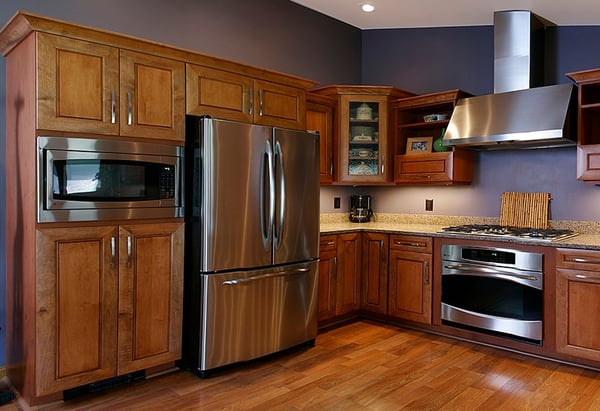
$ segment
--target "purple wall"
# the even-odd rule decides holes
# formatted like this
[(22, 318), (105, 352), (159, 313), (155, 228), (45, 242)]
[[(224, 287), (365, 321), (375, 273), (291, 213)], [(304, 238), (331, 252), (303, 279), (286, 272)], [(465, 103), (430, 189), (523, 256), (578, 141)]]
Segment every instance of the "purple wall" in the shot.
[[(336, 212), (332, 207), (334, 195), (342, 197), (342, 210), (347, 211), (349, 195), (357, 193), (372, 194), (374, 211), (385, 212), (452, 215), (498, 216), (502, 191), (550, 192), (553, 199), (551, 205), (552, 220), (600, 220), (600, 187), (576, 181), (576, 153), (574, 148), (537, 150), (478, 152), (475, 157), (474, 181), (471, 185), (446, 187), (340, 188), (323, 188), (321, 194), (322, 212)], [(363, 84), (387, 84), (418, 93), (427, 93), (459, 88), (477, 95), (491, 93), (493, 89), (493, 26), (477, 26), (471, 27), (385, 30), (363, 31)], [(564, 73), (591, 68), (600, 67), (600, 26), (587, 27), (556, 27), (548, 34), (554, 37), (556, 47), (547, 51), (546, 83), (551, 84), (571, 82)], [(425, 199), (434, 199), (434, 213), (424, 211)]]
[[(360, 30), (285, 0), (210, 0), (127, 0), (82, 1), (78, 0), (1, 0), (0, 5), (0, 25), (4, 25), (18, 10), (22, 10), (59, 19), (156, 41), (252, 65), (296, 75), (327, 84), (336, 82), (353, 84), (360, 83), (361, 37)], [(4, 196), (0, 196), (0, 366), (5, 364), (5, 309), (4, 305), (5, 283), (4, 251), (5, 233)], [(5, 113), (5, 59), (0, 57), (0, 193), (4, 193)]]

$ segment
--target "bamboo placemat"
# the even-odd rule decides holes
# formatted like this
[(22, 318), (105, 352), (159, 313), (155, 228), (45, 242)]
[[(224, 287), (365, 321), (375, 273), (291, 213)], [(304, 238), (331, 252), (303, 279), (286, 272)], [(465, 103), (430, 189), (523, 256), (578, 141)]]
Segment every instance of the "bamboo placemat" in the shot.
[(549, 212), (550, 193), (531, 193), (509, 192), (503, 192), (502, 197), (500, 224), (503, 225), (522, 228), (529, 228), (544, 229), (548, 228)]

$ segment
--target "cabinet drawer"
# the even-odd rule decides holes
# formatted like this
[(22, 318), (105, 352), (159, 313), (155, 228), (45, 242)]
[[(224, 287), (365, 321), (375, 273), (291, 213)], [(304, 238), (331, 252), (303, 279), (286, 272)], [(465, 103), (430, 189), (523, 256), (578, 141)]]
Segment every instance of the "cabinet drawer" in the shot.
[(432, 253), (432, 238), (428, 237), (411, 236), (401, 235), (390, 235), (390, 249), (396, 250), (400, 250), (416, 252), (423, 253)]
[(437, 153), (433, 154), (398, 155), (395, 159), (395, 181), (407, 183), (416, 182), (424, 183), (443, 182), (450, 182), (452, 178), (452, 164), (450, 161), (450, 153)]
[(564, 249), (558, 248), (556, 254), (556, 263), (557, 267), (572, 269), (591, 271), (600, 271), (600, 252), (590, 250), (568, 249)]
[[(577, 146), (577, 179), (584, 181), (600, 181), (600, 144), (591, 144), (593, 145)], [(597, 120), (599, 124), (595, 127), (600, 127), (600, 120)]]
[(337, 250), (337, 235), (322, 235), (321, 237), (320, 235), (319, 252), (321, 253), (333, 250)]

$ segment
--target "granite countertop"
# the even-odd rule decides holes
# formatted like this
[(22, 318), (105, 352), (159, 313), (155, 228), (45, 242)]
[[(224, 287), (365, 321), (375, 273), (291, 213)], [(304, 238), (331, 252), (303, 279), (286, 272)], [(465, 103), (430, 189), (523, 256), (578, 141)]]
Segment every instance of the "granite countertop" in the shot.
[(363, 223), (353, 223), (349, 221), (347, 213), (340, 214), (321, 214), (320, 229), (321, 234), (350, 232), (355, 231), (369, 231), (413, 235), (424, 235), (433, 237), (456, 238), (479, 240), (489, 240), (519, 244), (586, 249), (595, 249), (600, 250), (600, 222), (570, 221), (550, 221), (550, 228), (570, 229), (578, 233), (578, 235), (564, 240), (551, 242), (540, 240), (521, 239), (510, 237), (483, 237), (479, 235), (450, 233), (442, 232), (441, 228), (452, 225), (473, 224), (498, 224), (498, 218), (482, 217), (411, 215), (401, 214), (376, 214), (371, 222)]

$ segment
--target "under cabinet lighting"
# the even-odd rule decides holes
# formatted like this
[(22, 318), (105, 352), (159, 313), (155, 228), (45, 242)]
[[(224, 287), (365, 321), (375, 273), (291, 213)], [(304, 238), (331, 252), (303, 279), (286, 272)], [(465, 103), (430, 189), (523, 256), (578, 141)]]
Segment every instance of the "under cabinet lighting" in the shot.
[(363, 11), (368, 13), (374, 11), (375, 7), (372, 4), (368, 3), (363, 3), (361, 7)]

